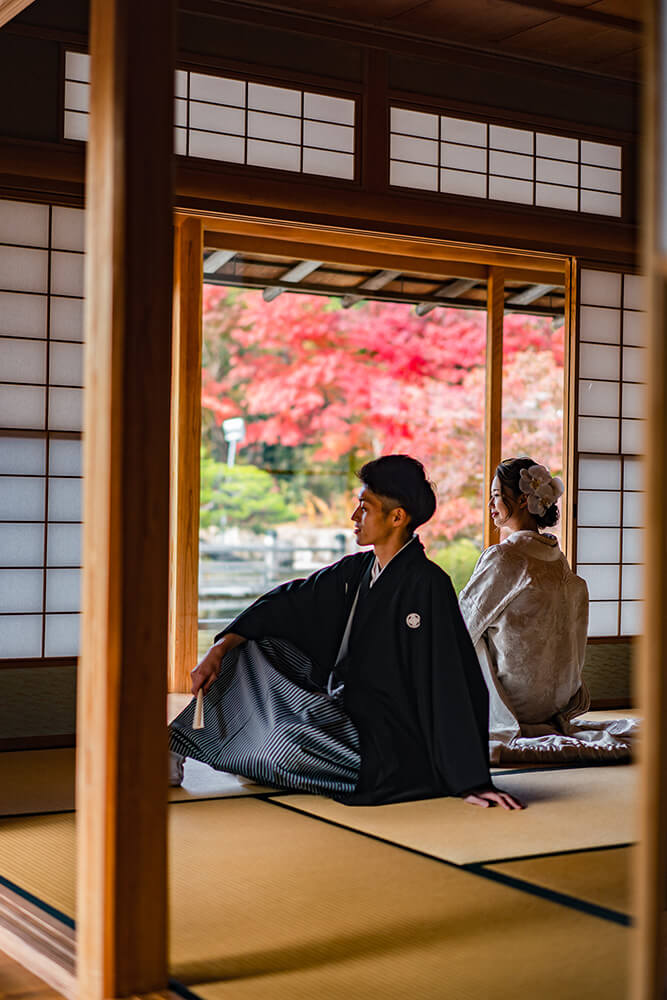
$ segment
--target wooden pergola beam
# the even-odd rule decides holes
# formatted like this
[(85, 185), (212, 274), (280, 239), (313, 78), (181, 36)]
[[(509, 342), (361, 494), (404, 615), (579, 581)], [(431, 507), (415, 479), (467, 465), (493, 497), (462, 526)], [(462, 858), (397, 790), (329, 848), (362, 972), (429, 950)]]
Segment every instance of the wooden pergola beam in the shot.
[(171, 476), (170, 592), (169, 627), (169, 692), (186, 692), (190, 690), (190, 672), (197, 663), (198, 635), (198, 599), (200, 480), (203, 253), (203, 223), (197, 218), (178, 218), (175, 235), (174, 267)]
[(504, 293), (504, 270), (493, 266), (489, 271), (487, 290), (486, 390), (485, 397), (485, 469), (484, 492), (484, 545), (486, 547), (499, 541), (498, 532), (489, 514), (488, 504), (490, 497), (490, 486), (495, 470), (501, 459), (502, 429), (502, 383), (503, 349)]
[(93, 1000), (164, 990), (167, 984), (166, 789), (167, 782), (166, 703), (167, 649), (172, 257), (172, 115), (174, 59), (173, 4), (155, 0), (91, 0), (91, 43), (90, 135), (87, 154), (86, 375), (82, 649), (79, 668), (77, 790), (78, 825), (77, 954), (79, 998)]

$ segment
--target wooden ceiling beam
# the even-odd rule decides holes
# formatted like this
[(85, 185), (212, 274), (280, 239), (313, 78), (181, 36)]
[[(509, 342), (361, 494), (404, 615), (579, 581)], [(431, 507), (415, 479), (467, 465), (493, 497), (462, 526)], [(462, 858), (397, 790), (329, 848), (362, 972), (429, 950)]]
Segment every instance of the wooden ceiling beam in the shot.
[(629, 32), (638, 35), (643, 34), (643, 25), (641, 21), (612, 14), (585, 7), (581, 7), (556, 0), (503, 0), (504, 3), (554, 14), (567, 18), (584, 21)]

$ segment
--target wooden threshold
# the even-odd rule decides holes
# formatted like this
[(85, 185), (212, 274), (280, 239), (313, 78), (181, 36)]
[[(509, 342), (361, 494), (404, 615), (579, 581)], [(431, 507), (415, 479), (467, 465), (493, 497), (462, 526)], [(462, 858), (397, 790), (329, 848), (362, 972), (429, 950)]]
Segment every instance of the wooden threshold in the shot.
[(51, 915), (16, 891), (0, 884), (0, 949), (69, 1000), (77, 1000), (76, 982), (75, 931), (55, 916)]

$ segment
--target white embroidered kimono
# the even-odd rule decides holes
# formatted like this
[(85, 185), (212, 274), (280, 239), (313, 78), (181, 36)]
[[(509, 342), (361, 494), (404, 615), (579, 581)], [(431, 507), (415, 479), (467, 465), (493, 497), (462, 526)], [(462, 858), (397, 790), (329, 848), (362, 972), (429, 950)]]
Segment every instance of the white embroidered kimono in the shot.
[(482, 553), (469, 582), (460, 595), (460, 608), (477, 652), (490, 695), (489, 718), (490, 755), (492, 763), (539, 762), (616, 759), (629, 757), (631, 734), (636, 724), (623, 719), (611, 722), (571, 721), (588, 710), (590, 700), (582, 675), (586, 647), (588, 616), (588, 594), (585, 582), (572, 572), (554, 536), (519, 530), (499, 544), (490, 547)]

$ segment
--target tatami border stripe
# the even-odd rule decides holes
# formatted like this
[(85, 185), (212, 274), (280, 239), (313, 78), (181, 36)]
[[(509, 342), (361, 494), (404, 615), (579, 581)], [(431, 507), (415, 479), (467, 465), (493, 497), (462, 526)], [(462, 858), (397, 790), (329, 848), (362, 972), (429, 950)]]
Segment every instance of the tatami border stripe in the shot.
[[(220, 795), (214, 795), (196, 798), (168, 800), (168, 806), (220, 800), (256, 799), (264, 800), (278, 796), (282, 796), (295, 793), (288, 790), (278, 789), (272, 792), (250, 793), (243, 794), (239, 793)], [(51, 810), (46, 812), (4, 813), (0, 812), (0, 825), (6, 820), (41, 817), (72, 814), (76, 812), (76, 808)]]
[(539, 774), (567, 770), (588, 770), (592, 767), (615, 767), (632, 766), (637, 763), (636, 759), (617, 759), (615, 760), (591, 760), (584, 765), (580, 762), (575, 761), (559, 765), (555, 764), (534, 765), (522, 768), (513, 768), (511, 764), (505, 768), (494, 765), (491, 769), (491, 775), (492, 779), (519, 774)]
[[(618, 911), (596, 905), (569, 895), (542, 888), (537, 885), (484, 869), (484, 863), (476, 862), (459, 864), (432, 854), (355, 828), (342, 823), (312, 814), (288, 803), (267, 799), (267, 804), (274, 805), (293, 811), (317, 821), (322, 822), (398, 849), (436, 862), (461, 871), (500, 882), (525, 893), (535, 895), (561, 905), (584, 912), (596, 917), (627, 926), (632, 926), (632, 920), (629, 916)], [(579, 853), (576, 850), (570, 853)]]
[(515, 889), (565, 906), (627, 927), (632, 926), (633, 922), (631, 917), (624, 913), (563, 893), (486, 868), (483, 864), (475, 863), (462, 866), (464, 870)]
[[(481, 862), (471, 862), (467, 864), (481, 864), (486, 866), (509, 863), (519, 862), (525, 860), (532, 860), (569, 855), (591, 853), (609, 850), (625, 849), (636, 846), (636, 842), (622, 842), (622, 843), (565, 849), (554, 851), (542, 852), (534, 854), (525, 854), (505, 857), (488, 860)], [(462, 867), (466, 867), (465, 863)]]
[(195, 993), (182, 983), (180, 981), (170, 977), (168, 980), (168, 985), (171, 990), (186, 1000), (203, 1000), (199, 994)]

